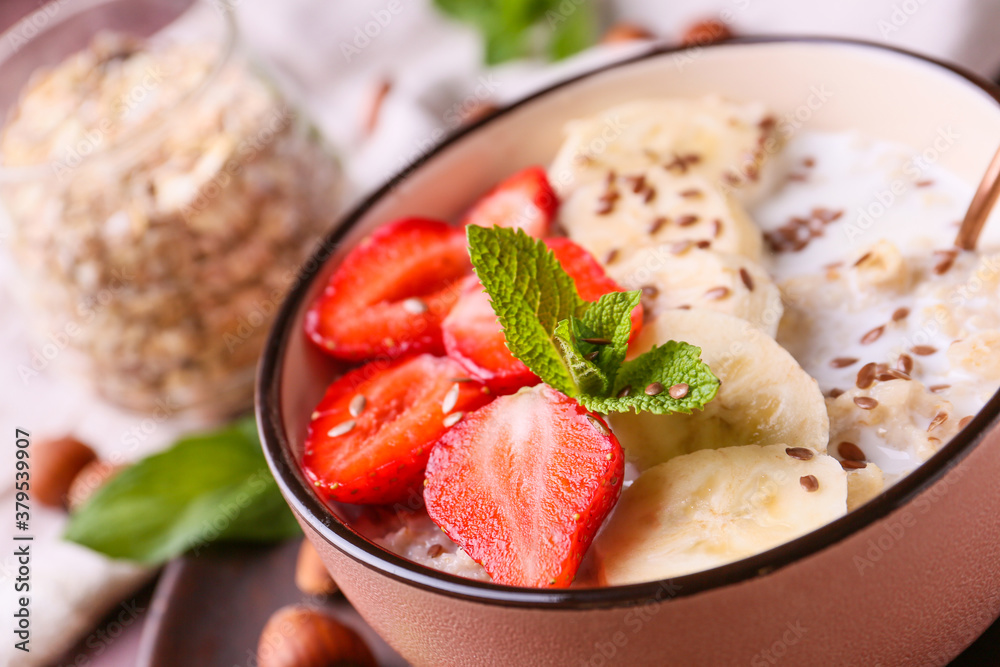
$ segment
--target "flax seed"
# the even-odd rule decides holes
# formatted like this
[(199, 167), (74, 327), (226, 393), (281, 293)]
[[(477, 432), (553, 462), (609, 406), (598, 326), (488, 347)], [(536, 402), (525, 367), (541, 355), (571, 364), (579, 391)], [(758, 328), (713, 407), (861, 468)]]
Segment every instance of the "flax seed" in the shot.
[(885, 326), (883, 325), (875, 328), (864, 334), (860, 340), (861, 344), (866, 345), (872, 344), (879, 339), (884, 332)]
[(808, 492), (813, 492), (817, 491), (819, 487), (819, 483), (817, 478), (813, 475), (808, 475), (800, 477), (800, 483), (803, 488)]
[(830, 360), (830, 366), (834, 368), (844, 368), (853, 365), (859, 361), (859, 358), (838, 357)]
[(754, 289), (754, 282), (750, 274), (745, 267), (740, 267), (739, 273), (741, 280), (748, 291), (752, 292)]
[(878, 401), (871, 397), (860, 396), (856, 396), (853, 400), (856, 405), (860, 408), (866, 410), (870, 410), (876, 408), (878, 405)]
[(839, 461), (844, 470), (849, 471), (863, 469), (867, 467), (867, 462), (863, 461), (845, 460)]
[(648, 395), (653, 396), (659, 395), (663, 390), (664, 388), (662, 384), (658, 382), (653, 382), (648, 385), (645, 389), (645, 393)]
[(648, 231), (648, 235), (655, 235), (664, 225), (668, 223), (668, 219), (665, 217), (657, 217), (650, 225)]
[(806, 461), (810, 460), (814, 457), (814, 453), (811, 449), (803, 447), (787, 447), (785, 450), (786, 455), (792, 458), (799, 460)]
[(838, 444), (837, 452), (842, 459), (852, 461), (866, 461), (867, 457), (864, 453), (855, 443), (845, 441)]
[(704, 298), (711, 300), (720, 300), (726, 298), (730, 293), (730, 289), (724, 286), (719, 286), (709, 290), (704, 294)]
[(676, 399), (683, 399), (688, 395), (689, 389), (689, 385), (685, 383), (679, 383), (671, 386), (668, 391), (671, 398)]
[(866, 389), (872, 386), (876, 375), (876, 365), (874, 362), (870, 362), (862, 367), (857, 373), (856, 382), (856, 386), (860, 389)]
[(919, 356), (927, 356), (935, 354), (938, 351), (935, 347), (927, 345), (916, 345), (911, 348), (911, 352)]

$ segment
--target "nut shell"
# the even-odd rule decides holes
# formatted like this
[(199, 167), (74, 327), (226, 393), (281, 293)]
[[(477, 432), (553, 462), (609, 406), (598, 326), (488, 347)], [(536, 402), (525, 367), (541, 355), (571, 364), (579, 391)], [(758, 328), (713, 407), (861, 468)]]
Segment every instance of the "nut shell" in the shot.
[(98, 458), (96, 453), (87, 445), (72, 437), (68, 436), (62, 438), (38, 441), (31, 449), (31, 496), (41, 504), (52, 507), (65, 507), (70, 486), (81, 469)]
[(307, 539), (303, 539), (299, 552), (295, 575), (295, 582), (300, 591), (308, 595), (318, 595), (329, 596), (338, 592), (339, 588), (327, 570), (314, 546)]
[(352, 665), (358, 667), (378, 667), (375, 659), (369, 648), (356, 632), (342, 624), (328, 613), (301, 605), (291, 605), (280, 609), (271, 616), (264, 628), (259, 641), (257, 655), (259, 667), (331, 667)]

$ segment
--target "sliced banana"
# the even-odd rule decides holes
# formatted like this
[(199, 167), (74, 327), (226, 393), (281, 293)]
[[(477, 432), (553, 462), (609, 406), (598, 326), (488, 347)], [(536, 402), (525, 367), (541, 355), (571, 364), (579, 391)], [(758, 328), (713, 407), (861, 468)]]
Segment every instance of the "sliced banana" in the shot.
[(1000, 330), (991, 329), (977, 332), (962, 339), (954, 341), (947, 350), (947, 357), (953, 369), (967, 372), (985, 380), (994, 381), (1000, 380)]
[(733, 316), (708, 310), (667, 310), (644, 326), (632, 348), (636, 355), (669, 340), (685, 341), (702, 349), (701, 357), (722, 382), (717, 395), (700, 413), (670, 415), (619, 413), (610, 414), (611, 426), (624, 448), (627, 458), (641, 470), (650, 468), (673, 457), (708, 448), (782, 443), (826, 453), (829, 433), (829, 421), (823, 396), (815, 380), (806, 373), (789, 353), (764, 332), (745, 321)]
[(702, 247), (745, 256), (756, 261), (762, 256), (762, 233), (738, 202), (717, 189), (703, 176), (692, 174), (676, 176), (656, 166), (638, 170), (612, 174), (603, 180), (584, 184), (567, 196), (561, 205), (559, 219), (567, 234), (610, 268), (624, 249), (655, 244), (669, 244), (678, 255), (691, 247)]
[(847, 473), (847, 510), (852, 511), (856, 508), (866, 503), (882, 492), (885, 485), (883, 471), (873, 463), (868, 463), (865, 468), (854, 470)]
[(852, 388), (834, 398), (827, 399), (830, 422), (831, 443), (846, 441), (859, 444), (864, 451), (868, 447), (883, 447), (905, 453), (920, 461), (928, 459), (957, 433), (960, 419), (952, 403), (929, 391), (921, 382), (914, 380), (893, 379), (888, 381), (877, 381), (867, 389)]
[(637, 101), (610, 108), (597, 115), (567, 123), (567, 137), (550, 168), (550, 179), (562, 198), (586, 183), (602, 181), (609, 169), (625, 174), (655, 166), (676, 176), (694, 172), (703, 175), (714, 189), (733, 190), (744, 203), (750, 203), (769, 189), (772, 176), (767, 167), (769, 160), (780, 148), (777, 125), (767, 108), (759, 103), (739, 103), (716, 97)]
[(897, 246), (888, 240), (882, 239), (862, 251), (854, 261), (852, 265), (850, 274), (857, 289), (864, 291), (873, 287), (894, 291), (902, 291), (906, 289), (909, 283), (909, 270), (902, 254)]
[(784, 445), (748, 446), (699, 451), (673, 459), (644, 472), (622, 495), (617, 508), (594, 545), (600, 580), (605, 585), (618, 585), (663, 579), (709, 569), (765, 551), (809, 532), (845, 514), (847, 506), (847, 475), (835, 459), (821, 454), (805, 460), (788, 455)]
[(643, 303), (646, 315), (651, 318), (668, 309), (683, 308), (702, 308), (730, 314), (750, 322), (774, 337), (783, 313), (781, 293), (766, 271), (758, 264), (747, 258), (737, 255), (693, 248), (679, 254), (672, 253), (670, 245), (640, 247), (607, 267), (608, 274), (628, 290), (643, 290)]

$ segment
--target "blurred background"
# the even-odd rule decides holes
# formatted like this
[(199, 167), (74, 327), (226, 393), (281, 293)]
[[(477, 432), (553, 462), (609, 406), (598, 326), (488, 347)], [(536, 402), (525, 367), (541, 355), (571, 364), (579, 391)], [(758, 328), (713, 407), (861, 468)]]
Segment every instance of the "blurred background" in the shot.
[[(698, 46), (736, 36), (826, 35), (886, 43), (955, 63), (991, 80), (1000, 75), (1000, 0), (844, 0), (836, 3), (814, 0), (373, 0), (349, 3), (314, 0), (56, 0), (1, 0), (0, 97), (9, 126), (0, 145), (1, 244), (11, 251), (0, 258), (0, 365), (9, 372), (0, 388), (3, 424), (30, 424), (94, 469), (89, 493), (122, 466), (164, 448), (191, 430), (218, 426), (249, 408), (255, 363), (273, 314), (301, 264), (344, 209), (469, 122), (556, 81), (658, 44)], [(66, 490), (32, 516), (40, 545), (35, 567), (33, 651), (29, 656), (0, 648), (0, 665), (233, 664), (215, 661), (222, 654), (251, 665), (261, 621), (275, 605), (301, 598), (293, 583), (298, 542), (255, 550), (232, 546), (168, 568), (155, 588), (160, 566), (173, 552), (142, 566), (120, 563), (59, 539), (66, 524)], [(383, 664), (401, 664), (341, 599), (323, 602), (367, 639)], [(251, 585), (263, 592), (233, 620), (232, 608), (210, 605)], [(998, 664), (996, 629), (961, 664)], [(151, 39), (161, 56), (143, 61), (141, 43), (106, 37), (109, 29)], [(113, 79), (116, 85), (78, 105), (78, 94)], [(206, 651), (185, 662), (176, 656), (193, 647)], [(61, 64), (58, 75), (39, 80), (37, 72)], [(95, 219), (108, 221), (100, 235), (86, 223)]]

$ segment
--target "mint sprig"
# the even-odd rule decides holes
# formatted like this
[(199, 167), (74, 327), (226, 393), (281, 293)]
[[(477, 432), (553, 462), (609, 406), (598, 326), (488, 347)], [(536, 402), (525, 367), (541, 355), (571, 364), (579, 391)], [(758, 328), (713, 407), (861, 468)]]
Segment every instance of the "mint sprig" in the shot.
[[(720, 382), (700, 358), (701, 349), (684, 342), (671, 341), (625, 363), (631, 327), (630, 314), (641, 298), (638, 291), (605, 294), (595, 303), (581, 299), (572, 280), (543, 242), (527, 236), (522, 230), (468, 226), (467, 233), (471, 259), (476, 272), (490, 298), (506, 337), (508, 349), (546, 383), (574, 398), (590, 410), (605, 412), (647, 411), (659, 414), (689, 413), (714, 399)], [(687, 385), (683, 395), (671, 396), (670, 387)]]

